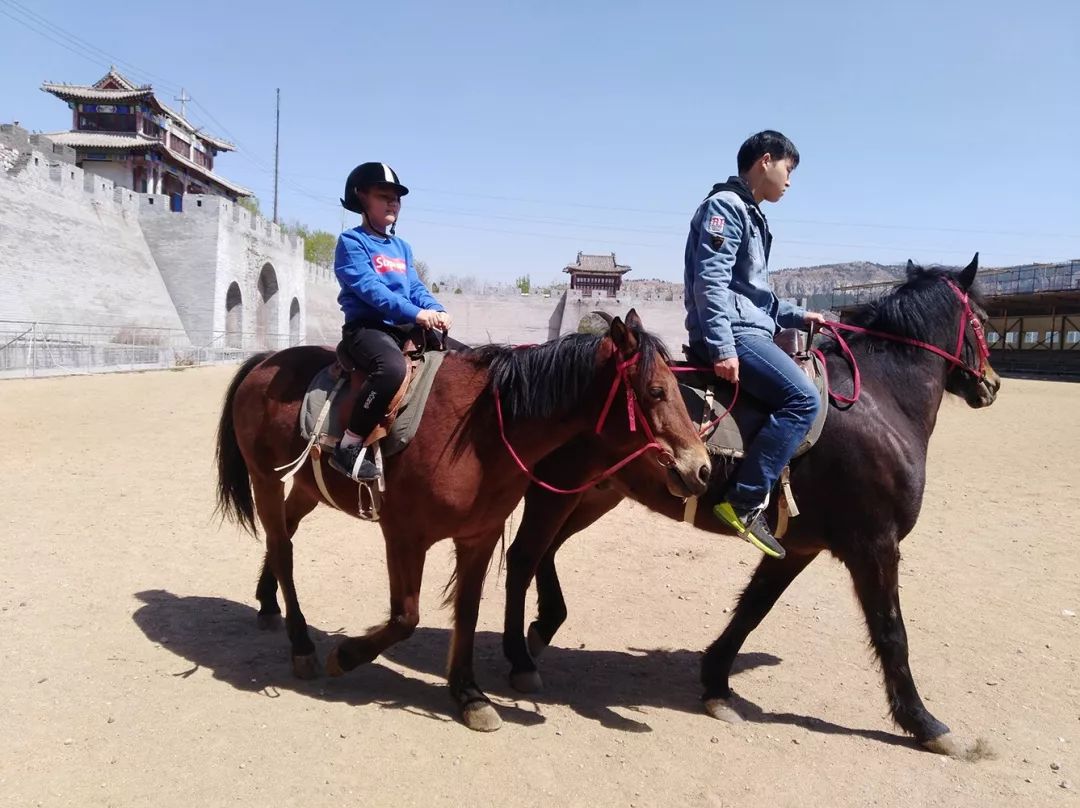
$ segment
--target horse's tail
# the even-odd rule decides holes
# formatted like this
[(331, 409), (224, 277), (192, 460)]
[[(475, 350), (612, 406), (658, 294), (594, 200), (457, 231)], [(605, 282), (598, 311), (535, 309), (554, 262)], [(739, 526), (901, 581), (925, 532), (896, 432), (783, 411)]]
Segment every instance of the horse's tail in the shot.
[(265, 352), (251, 357), (243, 363), (235, 375), (226, 394), (218, 429), (216, 456), (218, 472), (218, 484), (216, 514), (235, 522), (252, 535), (256, 535), (255, 514), (249, 472), (237, 441), (233, 412), (234, 401), (237, 390), (252, 370), (271, 353)]

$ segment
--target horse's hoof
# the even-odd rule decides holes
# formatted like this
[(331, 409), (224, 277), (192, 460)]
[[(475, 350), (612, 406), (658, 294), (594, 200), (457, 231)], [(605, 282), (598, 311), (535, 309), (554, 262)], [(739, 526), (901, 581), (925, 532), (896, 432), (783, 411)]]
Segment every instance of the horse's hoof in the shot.
[(336, 646), (327, 657), (325, 665), (325, 670), (328, 676), (333, 677), (341, 677), (345, 672), (341, 666), (338, 655), (338, 649)]
[(510, 675), (510, 684), (513, 689), (521, 693), (535, 693), (541, 691), (543, 687), (542, 679), (538, 671), (524, 671), (512, 672)]
[(314, 653), (305, 655), (296, 655), (292, 657), (292, 663), (294, 675), (298, 678), (304, 680), (311, 680), (316, 678), (320, 675), (321, 670), (317, 655)]
[(742, 723), (744, 720), (741, 715), (737, 712), (728, 699), (720, 698), (711, 698), (704, 701), (705, 711), (714, 718), (728, 723), (735, 724)]
[(939, 736), (922, 742), (923, 747), (936, 754), (945, 755), (954, 759), (972, 762), (987, 759), (992, 759), (997, 756), (988, 742), (981, 738), (977, 739), (972, 745), (968, 746), (951, 732), (947, 732)]
[(490, 732), (498, 730), (502, 726), (502, 721), (492, 704), (484, 701), (477, 701), (464, 706), (462, 715), (464, 724), (471, 730), (482, 732)]
[(548, 646), (548, 644), (534, 627), (530, 626), (527, 635), (527, 647), (530, 655), (534, 660), (538, 660), (544, 651)]
[(257, 616), (257, 625), (259, 630), (268, 631), (276, 631), (281, 629), (283, 624), (281, 614), (279, 613), (259, 613)]

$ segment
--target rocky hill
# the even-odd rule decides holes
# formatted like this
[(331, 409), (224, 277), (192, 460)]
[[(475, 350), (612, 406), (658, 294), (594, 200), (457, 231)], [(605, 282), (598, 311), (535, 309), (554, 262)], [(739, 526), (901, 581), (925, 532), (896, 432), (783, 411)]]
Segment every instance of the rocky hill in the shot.
[[(811, 307), (823, 308), (828, 306), (834, 290), (842, 286), (897, 281), (904, 277), (904, 267), (900, 265), (884, 265), (871, 262), (856, 261), (851, 262), (784, 269), (769, 274), (774, 289), (781, 298), (806, 299)], [(682, 300), (684, 284), (656, 279), (628, 279), (624, 279), (623, 290), (628, 297), (646, 300)]]

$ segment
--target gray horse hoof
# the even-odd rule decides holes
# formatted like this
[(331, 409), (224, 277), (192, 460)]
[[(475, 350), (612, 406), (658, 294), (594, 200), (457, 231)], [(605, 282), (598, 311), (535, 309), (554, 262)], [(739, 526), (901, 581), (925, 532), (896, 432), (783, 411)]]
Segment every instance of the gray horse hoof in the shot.
[(744, 720), (741, 715), (737, 712), (728, 699), (718, 698), (706, 699), (704, 703), (706, 712), (714, 718), (728, 723), (735, 724), (742, 723)]
[(303, 680), (311, 680), (319, 677), (321, 673), (321, 667), (317, 655), (313, 653), (306, 655), (301, 655), (293, 656), (292, 661), (293, 672), (296, 677)]
[(469, 729), (480, 732), (490, 732), (498, 730), (502, 724), (502, 720), (493, 706), (487, 702), (474, 702), (463, 708), (462, 714), (463, 722)]
[(510, 684), (513, 689), (521, 693), (531, 694), (541, 691), (543, 687), (541, 675), (536, 671), (523, 671), (510, 673)]
[(281, 629), (283, 624), (282, 618), (280, 613), (266, 613), (268, 614), (259, 613), (257, 616), (257, 625), (260, 630), (267, 631), (276, 631)]
[(984, 738), (977, 738), (972, 745), (968, 746), (951, 732), (947, 732), (935, 738), (922, 742), (923, 747), (936, 754), (946, 755), (955, 759), (970, 762), (993, 759), (997, 757), (996, 752)]
[(527, 635), (527, 647), (530, 655), (534, 660), (538, 660), (544, 651), (548, 646), (548, 644), (534, 627), (530, 626)]

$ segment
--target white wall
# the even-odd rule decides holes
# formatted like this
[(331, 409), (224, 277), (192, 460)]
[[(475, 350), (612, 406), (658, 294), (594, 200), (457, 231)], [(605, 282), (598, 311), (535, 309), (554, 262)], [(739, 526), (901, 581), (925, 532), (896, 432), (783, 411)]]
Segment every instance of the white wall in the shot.
[(72, 165), (53, 166), (51, 170), (63, 177), (61, 184), (50, 181), (45, 158), (40, 156), (36, 167), (32, 159), (19, 177), (0, 176), (0, 318), (125, 326), (134, 325), (180, 328), (181, 323), (145, 241), (136, 214), (122, 204), (116, 204), (112, 185), (99, 205), (84, 190), (84, 172)]
[(118, 187), (133, 190), (132, 181), (132, 169), (124, 163), (99, 161), (84, 161), (83, 167), (87, 175), (95, 175), (110, 180)]

